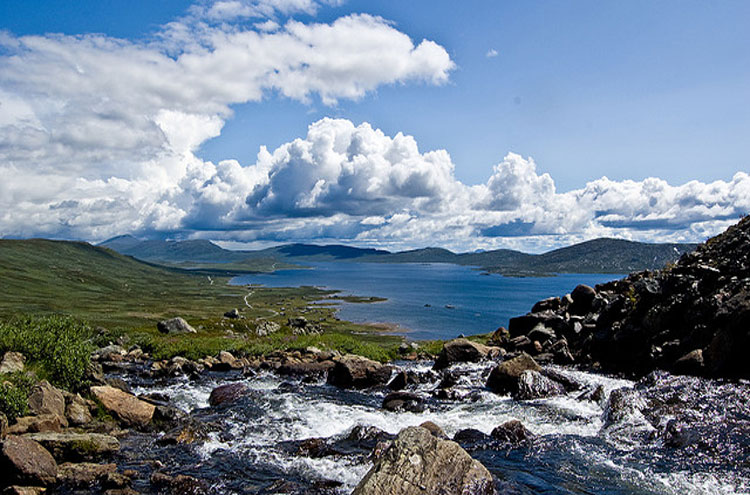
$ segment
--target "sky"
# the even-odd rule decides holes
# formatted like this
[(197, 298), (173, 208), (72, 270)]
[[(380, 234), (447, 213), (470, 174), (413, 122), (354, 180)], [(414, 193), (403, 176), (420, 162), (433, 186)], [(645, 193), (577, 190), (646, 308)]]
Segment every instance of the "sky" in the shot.
[(210, 239), (230, 247), (258, 247), (287, 242), (337, 243), (394, 249), (440, 246), (459, 251), (501, 248), (538, 252), (596, 237), (614, 237), (651, 242), (695, 242), (717, 233), (750, 211), (750, 3), (743, 1), (485, 1), (207, 0), (202, 1), (28, 0), (0, 3), (0, 237), (43, 237), (100, 241), (126, 232), (143, 238)]

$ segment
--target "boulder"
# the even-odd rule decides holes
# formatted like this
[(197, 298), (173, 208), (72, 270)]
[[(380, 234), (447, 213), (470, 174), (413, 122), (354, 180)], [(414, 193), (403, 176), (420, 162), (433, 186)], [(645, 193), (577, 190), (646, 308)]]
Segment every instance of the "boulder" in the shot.
[(35, 385), (32, 389), (28, 399), (28, 404), (30, 412), (34, 415), (42, 415), (49, 414), (58, 416), (64, 418), (65, 414), (65, 401), (63, 393), (51, 385), (46, 381), (42, 381)]
[(518, 390), (518, 383), (521, 375), (525, 370), (530, 370), (540, 372), (541, 368), (532, 357), (525, 353), (524, 353), (510, 360), (502, 362), (493, 369), (488, 377), (487, 386), (494, 392), (500, 394), (515, 394)]
[(80, 397), (80, 395), (77, 395), (67, 404), (65, 416), (70, 425), (81, 426), (90, 423), (93, 419), (87, 401)]
[(672, 371), (677, 374), (696, 375), (702, 375), (705, 369), (702, 349), (697, 349), (688, 353), (676, 360), (672, 367)]
[(61, 433), (30, 433), (23, 436), (32, 440), (46, 448), (58, 462), (81, 461), (91, 461), (98, 460), (102, 457), (111, 455), (119, 451), (120, 445), (118, 440), (113, 436), (95, 433), (82, 433), (65, 432)]
[(389, 389), (396, 391), (404, 389), (410, 383), (409, 376), (405, 371), (400, 371), (387, 385)]
[(335, 366), (329, 371), (327, 381), (331, 384), (343, 388), (364, 388), (387, 383), (391, 375), (392, 367), (357, 355), (348, 354), (335, 359)]
[(127, 353), (126, 349), (119, 345), (111, 344), (102, 348), (98, 349), (92, 353), (92, 359), (99, 361), (121, 361), (122, 359)]
[(491, 433), (491, 437), (496, 440), (505, 444), (516, 446), (534, 436), (519, 420), (510, 420), (495, 428)]
[(434, 369), (438, 370), (446, 368), (455, 363), (464, 362), (477, 362), (487, 358), (493, 348), (470, 341), (464, 338), (458, 338), (445, 343), (434, 364)]
[(419, 425), (419, 426), (428, 430), (431, 434), (437, 438), (447, 440), (448, 437), (442, 428), (433, 422), (431, 421), (425, 421)]
[(45, 414), (36, 416), (29, 416), (17, 418), (16, 423), (8, 428), (8, 434), (21, 434), (31, 432), (60, 432), (64, 428), (68, 426), (68, 422), (63, 417), (52, 414)]
[(563, 385), (543, 375), (537, 371), (531, 370), (524, 370), (521, 374), (518, 380), (517, 390), (513, 397), (522, 400), (529, 400), (561, 395), (565, 394), (566, 391)]
[(195, 333), (198, 332), (181, 317), (177, 317), (175, 318), (169, 319), (158, 322), (157, 328), (161, 333), (168, 334)]
[(353, 495), (385, 495), (398, 494), (402, 495), (425, 494), (445, 495), (454, 494), (490, 495), (496, 493), (492, 476), (482, 464), (475, 460), (455, 442), (436, 438), (427, 429), (419, 427), (410, 427), (401, 431), (391, 445), (380, 457), (354, 490)]
[(233, 401), (244, 395), (249, 389), (244, 383), (231, 383), (229, 384), (222, 385), (213, 389), (209, 397), (209, 404), (214, 407), (216, 407)]
[(236, 319), (240, 318), (240, 314), (238, 309), (234, 308), (224, 313), (224, 317), (231, 319)]
[(25, 357), (21, 353), (9, 351), (5, 353), (0, 364), (0, 374), (8, 373), (19, 372), (24, 370), (25, 361)]
[(142, 427), (148, 425), (154, 414), (155, 406), (139, 399), (134, 396), (116, 388), (109, 386), (96, 386), (91, 388), (91, 392), (102, 404), (105, 409), (114, 414), (123, 422), (128, 425)]
[(597, 294), (595, 289), (589, 286), (580, 283), (571, 293), (571, 297), (573, 301), (570, 310), (572, 314), (586, 314), (591, 308)]
[(279, 324), (275, 322), (261, 319), (256, 321), (257, 325), (256, 326), (255, 333), (259, 336), (266, 336), (272, 334), (276, 332), (281, 328)]
[(51, 454), (40, 444), (28, 438), (17, 436), (11, 436), (0, 442), (0, 473), (2, 473), (2, 483), (9, 485), (16, 484), (23, 485), (27, 484), (32, 485), (42, 486), (54, 483), (57, 475), (57, 463)]
[(109, 475), (117, 472), (117, 466), (113, 463), (107, 464), (85, 463), (63, 463), (58, 466), (58, 474), (57, 479), (59, 483), (78, 488), (85, 488), (105, 479)]
[(391, 411), (399, 411), (422, 412), (424, 409), (423, 398), (416, 394), (412, 393), (399, 391), (400, 392), (392, 392), (385, 396), (382, 405), (383, 409)]

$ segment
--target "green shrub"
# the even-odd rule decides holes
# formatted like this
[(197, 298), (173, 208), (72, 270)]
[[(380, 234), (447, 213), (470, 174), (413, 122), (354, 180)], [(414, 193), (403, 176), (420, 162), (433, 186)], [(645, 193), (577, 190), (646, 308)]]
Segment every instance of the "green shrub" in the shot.
[(13, 422), (17, 418), (26, 415), (28, 411), (28, 398), (35, 381), (31, 376), (23, 372), (17, 372), (0, 376), (0, 412), (4, 413), (9, 421)]
[(45, 378), (55, 385), (67, 389), (73, 389), (81, 385), (93, 346), (91, 345), (92, 331), (86, 324), (70, 317), (60, 316), (36, 317), (27, 316), (16, 318), (4, 324), (0, 324), (0, 352), (15, 351), (24, 354), (29, 365), (38, 372), (41, 378)]

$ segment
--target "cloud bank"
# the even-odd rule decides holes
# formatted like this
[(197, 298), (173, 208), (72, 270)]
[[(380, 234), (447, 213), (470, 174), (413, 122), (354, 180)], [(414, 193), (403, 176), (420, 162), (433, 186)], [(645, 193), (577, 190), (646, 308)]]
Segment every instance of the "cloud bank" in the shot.
[(280, 22), (279, 14), (314, 13), (320, 4), (310, 0), (210, 1), (193, 6), (185, 17), (163, 27), (152, 39), (138, 42), (93, 35), (0, 36), (0, 237), (44, 236), (98, 240), (126, 232), (157, 237), (198, 237), (232, 241), (305, 241), (324, 240), (399, 248), (438, 245), (461, 250), (504, 246), (536, 250), (602, 235), (654, 241), (694, 241), (716, 232), (750, 209), (750, 175), (740, 171), (731, 180), (673, 186), (658, 178), (618, 182), (602, 178), (573, 191), (557, 193), (552, 176), (538, 172), (534, 160), (510, 153), (495, 166), (485, 184), (465, 185), (455, 178), (455, 166), (446, 150), (421, 152), (414, 138), (401, 133), (389, 137), (369, 124), (324, 118), (310, 125), (308, 134), (273, 150), (261, 149), (255, 163), (241, 164), (233, 159), (212, 164), (195, 155), (202, 142), (219, 135), (235, 104), (275, 97), (334, 104), (341, 99), (359, 99), (383, 85), (398, 83), (444, 84), (455, 66), (445, 48), (429, 40), (415, 41), (382, 18), (352, 14), (327, 23)]

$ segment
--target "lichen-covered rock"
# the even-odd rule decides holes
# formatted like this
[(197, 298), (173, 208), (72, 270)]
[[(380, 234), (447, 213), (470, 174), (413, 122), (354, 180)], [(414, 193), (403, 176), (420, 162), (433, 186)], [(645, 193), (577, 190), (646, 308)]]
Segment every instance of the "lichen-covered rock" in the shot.
[(92, 393), (102, 404), (104, 408), (116, 415), (121, 421), (129, 425), (136, 426), (145, 426), (150, 423), (155, 410), (155, 406), (139, 399), (134, 396), (116, 388), (109, 386), (98, 386), (90, 388)]
[(525, 371), (530, 370), (540, 372), (541, 368), (532, 357), (525, 353), (507, 361), (502, 362), (492, 370), (488, 378), (487, 385), (493, 392), (500, 394), (516, 394), (518, 390), (518, 384), (521, 374)]
[(391, 375), (392, 367), (357, 355), (347, 354), (334, 360), (336, 365), (329, 371), (327, 381), (331, 384), (343, 388), (364, 388), (387, 383)]
[(197, 333), (197, 331), (182, 318), (180, 317), (170, 319), (161, 321), (157, 323), (157, 328), (161, 333), (170, 334), (193, 333)]
[(455, 442), (436, 438), (427, 429), (420, 427), (410, 427), (401, 431), (395, 440), (376, 461), (374, 465), (354, 490), (353, 495), (422, 495), (426, 494), (443, 495), (488, 495), (496, 494), (492, 476), (482, 464), (475, 460)]
[(25, 363), (25, 358), (23, 354), (16, 352), (10, 351), (5, 353), (0, 364), (0, 374), (18, 372), (23, 371)]
[(57, 474), (57, 463), (50, 453), (40, 444), (28, 438), (16, 436), (11, 436), (0, 442), (0, 468), (3, 484), (31, 485), (44, 486), (55, 482)]
[(30, 412), (34, 415), (42, 415), (49, 414), (58, 416), (64, 418), (65, 414), (65, 399), (63, 393), (51, 385), (46, 381), (42, 381), (33, 387), (28, 399), (28, 404)]
[(119, 441), (113, 436), (95, 433), (75, 433), (67, 431), (62, 433), (31, 433), (23, 436), (37, 442), (50, 452), (58, 462), (81, 461), (93, 461), (116, 453), (120, 447)]

